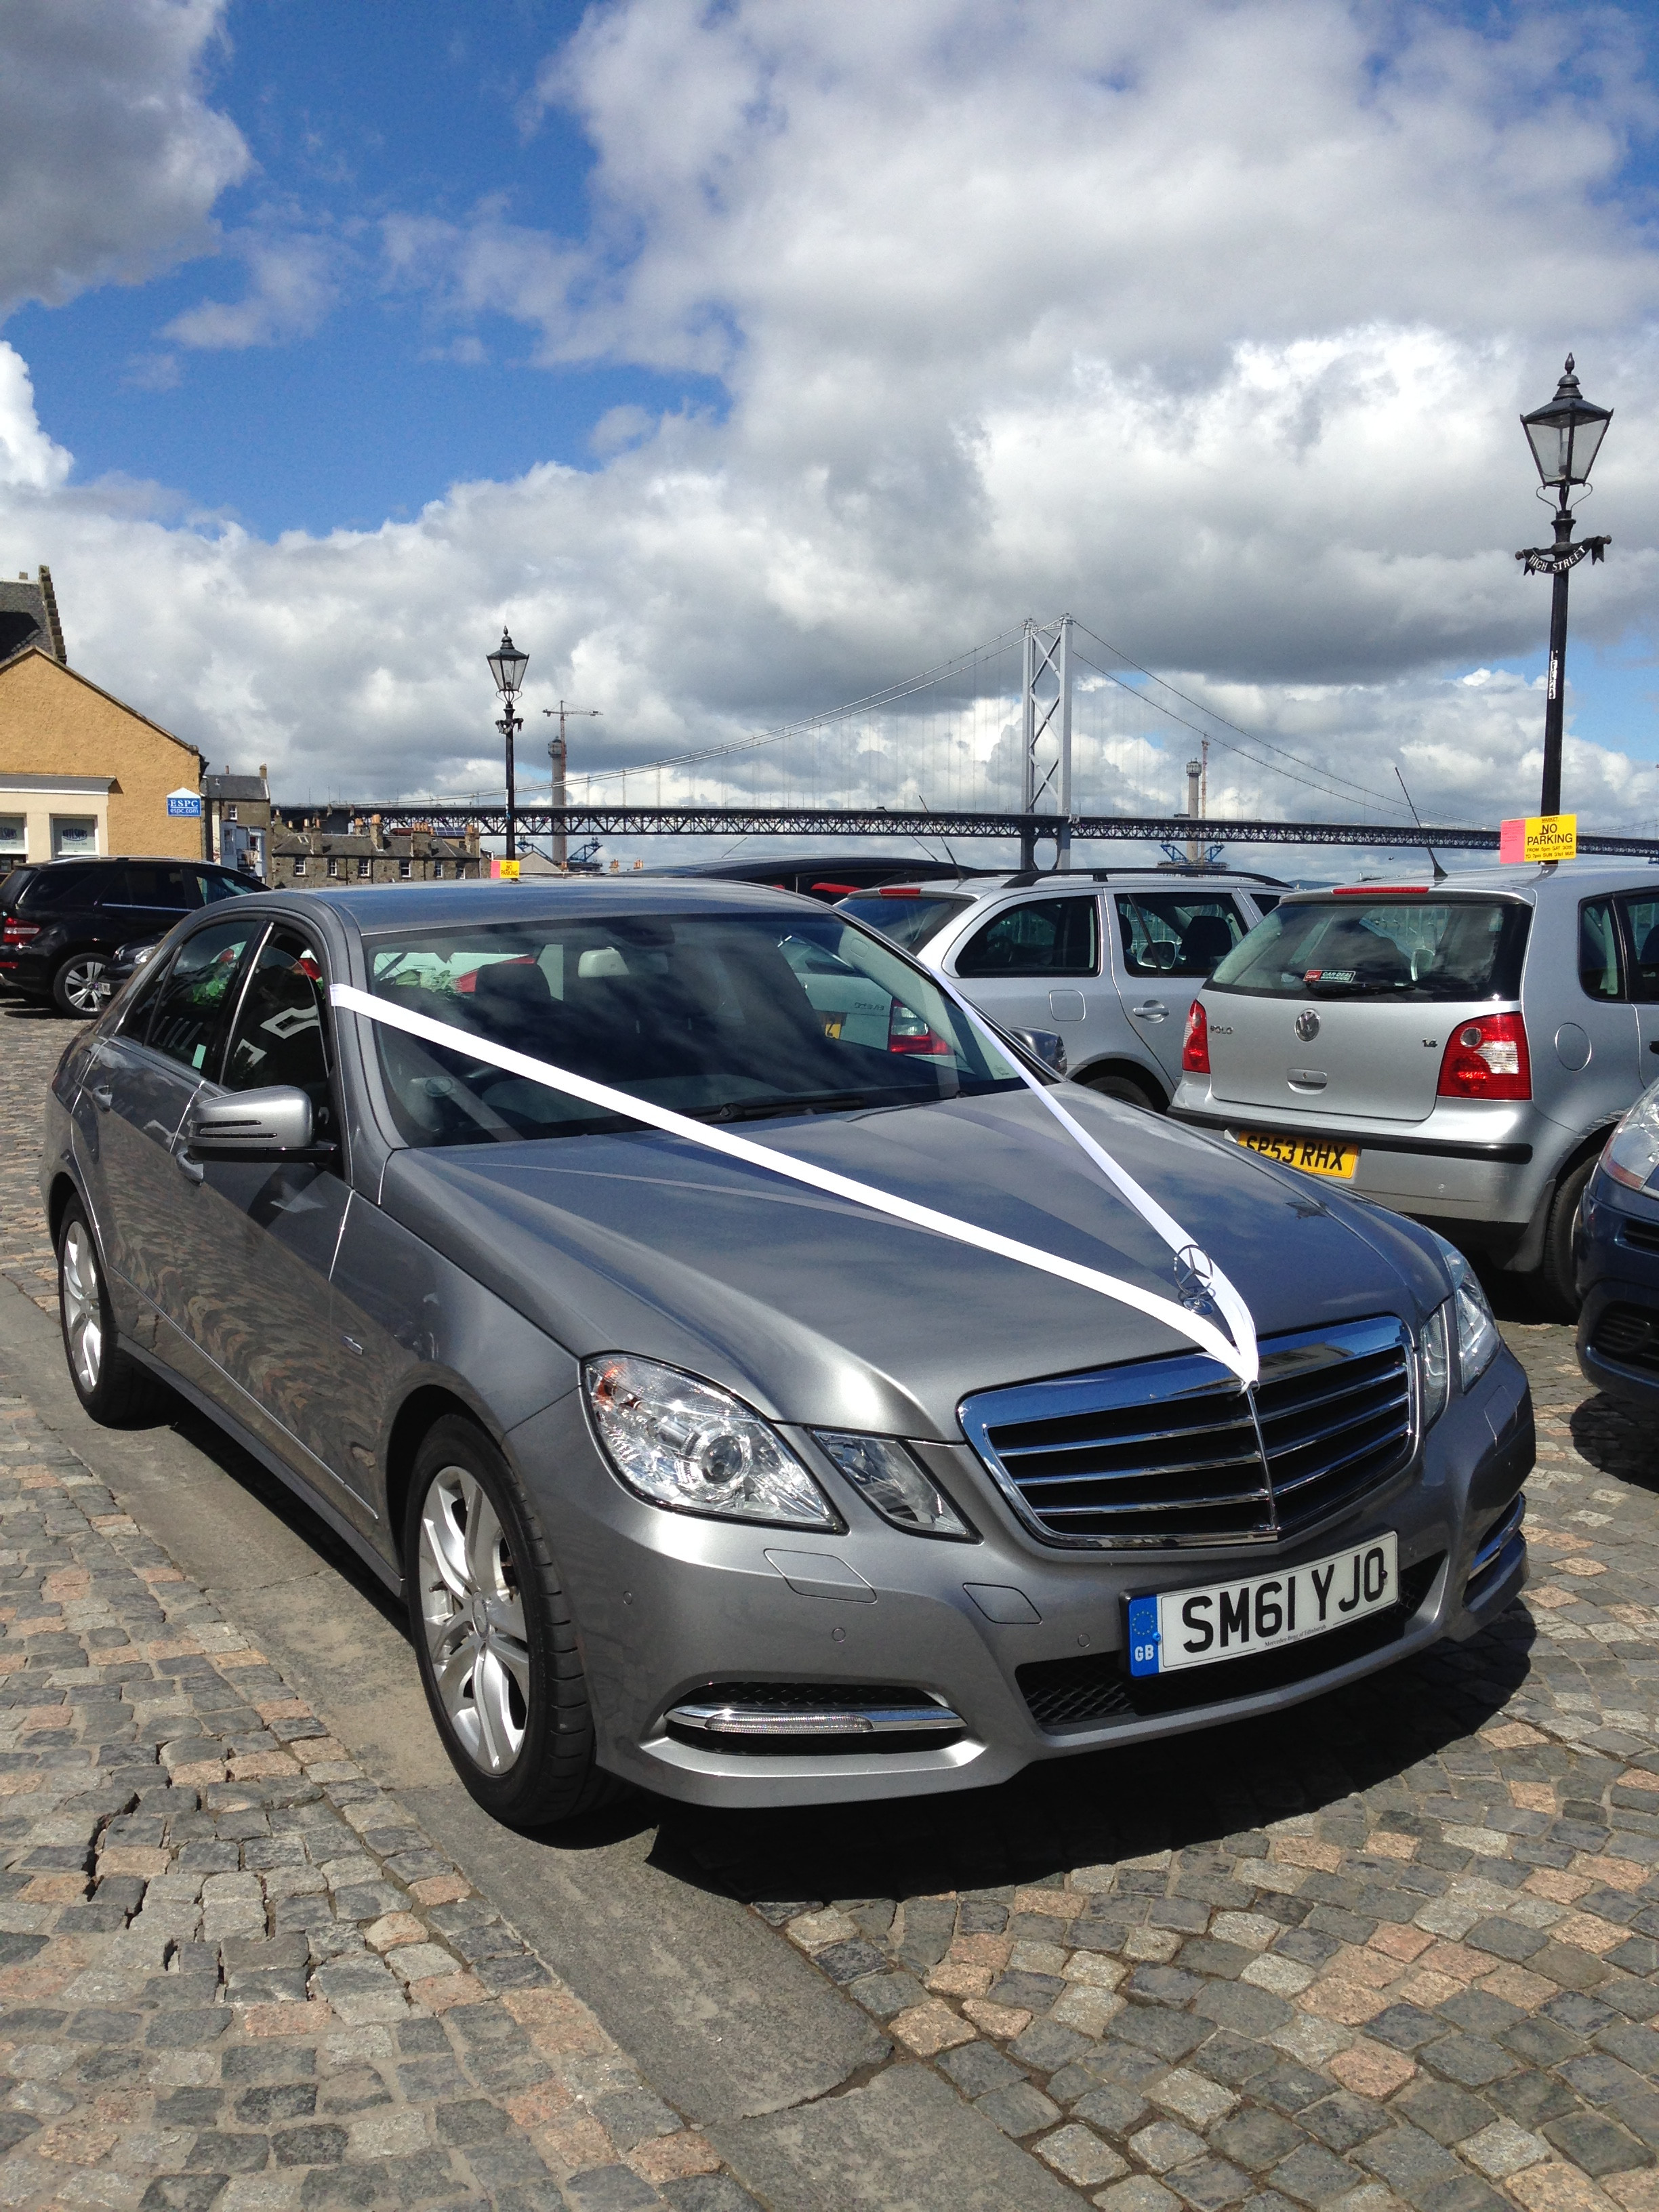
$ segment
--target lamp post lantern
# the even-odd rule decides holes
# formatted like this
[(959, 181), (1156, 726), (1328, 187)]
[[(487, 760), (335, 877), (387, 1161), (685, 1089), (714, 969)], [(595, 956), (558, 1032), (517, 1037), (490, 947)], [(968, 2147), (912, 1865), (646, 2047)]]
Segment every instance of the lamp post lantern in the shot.
[(514, 711), (517, 696), (521, 690), (529, 656), (515, 648), (505, 625), (500, 647), (486, 658), (502, 701), (503, 713), (495, 726), (503, 737), (505, 748), (506, 814), (506, 858), (510, 861), (517, 860), (514, 762), (514, 738), (523, 722)]
[(1588, 554), (1594, 563), (1601, 562), (1611, 538), (1602, 535), (1572, 544), (1574, 514), (1569, 501), (1574, 487), (1589, 488), (1590, 471), (1613, 413), (1583, 400), (1575, 373), (1574, 358), (1569, 354), (1555, 394), (1549, 403), (1521, 418), (1545, 491), (1557, 493), (1553, 541), (1550, 547), (1524, 549), (1515, 555), (1528, 574), (1549, 573), (1553, 578), (1540, 811), (1545, 817), (1559, 813), (1569, 573)]

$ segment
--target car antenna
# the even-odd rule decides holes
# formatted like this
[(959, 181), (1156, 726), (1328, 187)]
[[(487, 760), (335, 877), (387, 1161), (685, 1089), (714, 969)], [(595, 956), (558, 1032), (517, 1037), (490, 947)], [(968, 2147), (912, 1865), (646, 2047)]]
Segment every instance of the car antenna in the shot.
[[(1415, 825), (1420, 832), (1423, 826), (1403, 778), (1403, 775), (1396, 763), (1395, 772)], [(1426, 846), (1433, 867), (1432, 881), (1436, 885), (1447, 879), (1448, 872), (1440, 864), (1432, 847)]]
[[(947, 860), (953, 873), (959, 880), (964, 872), (956, 861), (947, 841), (941, 836), (939, 840), (945, 853)], [(918, 797), (924, 812), (929, 811), (924, 796), (918, 784), (917, 788)]]

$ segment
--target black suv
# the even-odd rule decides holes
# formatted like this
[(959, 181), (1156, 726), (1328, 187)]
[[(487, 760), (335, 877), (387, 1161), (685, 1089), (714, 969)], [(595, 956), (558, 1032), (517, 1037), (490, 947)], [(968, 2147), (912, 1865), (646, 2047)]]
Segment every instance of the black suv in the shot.
[(0, 985), (32, 1000), (54, 1003), (64, 1013), (91, 1016), (104, 1004), (102, 978), (117, 946), (163, 935), (185, 915), (210, 903), (264, 888), (256, 878), (230, 868), (167, 858), (66, 860), (15, 868), (0, 882)]

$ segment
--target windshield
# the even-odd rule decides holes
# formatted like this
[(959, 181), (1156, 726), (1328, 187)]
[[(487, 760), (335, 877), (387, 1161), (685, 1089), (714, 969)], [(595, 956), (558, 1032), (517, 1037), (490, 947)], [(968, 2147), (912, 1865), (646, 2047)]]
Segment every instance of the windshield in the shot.
[(1530, 908), (1522, 902), (1474, 897), (1365, 897), (1345, 896), (1280, 902), (1215, 969), (1210, 987), (1243, 993), (1343, 1000), (1384, 998), (1424, 1002), (1462, 1001), (1517, 996)]
[(873, 892), (841, 900), (835, 911), (849, 916), (908, 951), (915, 951), (935, 933), (949, 917), (970, 902), (960, 896), (921, 895), (884, 896)]
[(371, 988), (376, 995), (455, 1028), (456, 1046), (432, 1047), (380, 1024), (375, 1041), (398, 1126), (411, 1146), (444, 1146), (578, 1134), (630, 1126), (626, 1120), (479, 1060), (465, 1046), (469, 1032), (680, 1113), (718, 1121), (918, 1103), (1019, 1087), (1014, 1065), (978, 1038), (934, 985), (888, 946), (832, 911), (772, 913), (627, 914), (398, 933), (365, 940)]

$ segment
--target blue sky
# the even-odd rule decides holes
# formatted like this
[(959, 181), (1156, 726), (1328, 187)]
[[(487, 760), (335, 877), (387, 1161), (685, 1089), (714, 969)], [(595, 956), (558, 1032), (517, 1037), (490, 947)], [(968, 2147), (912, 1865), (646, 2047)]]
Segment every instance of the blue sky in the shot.
[[(1395, 6), (1368, 0), (62, 0), (0, 18), (0, 566), (50, 559), (81, 665), (219, 758), (269, 759), (301, 788), (465, 787), (492, 772), (478, 658), (504, 618), (532, 652), (532, 684), (605, 708), (582, 741), (606, 765), (661, 759), (823, 709), (1062, 606), (1318, 771), (1405, 772), (1424, 814), (1474, 819), (1519, 806), (1534, 769), (1548, 586), (1519, 576), (1512, 550), (1544, 530), (1515, 415), (1546, 398), (1569, 344), (1591, 396), (1616, 407), (1592, 514), (1616, 541), (1607, 566), (1575, 575), (1571, 672), (1578, 803), (1600, 820), (1659, 810), (1635, 763), (1659, 760), (1659, 347), (1654, 11), (1647, 7)], [(1241, 812), (1318, 807), (1317, 787), (1239, 774), (1225, 799)], [(1169, 804), (1178, 793), (1121, 782), (1091, 804)]]
[(409, 517), (459, 478), (512, 478), (550, 459), (591, 468), (592, 426), (612, 407), (720, 409), (718, 381), (618, 363), (549, 369), (532, 366), (530, 333), (502, 314), (483, 313), (471, 325), (480, 357), (457, 361), (452, 329), (434, 320), (427, 298), (388, 284), (375, 250), (378, 224), (399, 210), (462, 222), (482, 201), (499, 199), (514, 222), (575, 237), (583, 231), (592, 149), (573, 119), (556, 110), (528, 125), (520, 115), (540, 63), (578, 27), (583, 9), (562, 0), (237, 0), (204, 57), (204, 92), (239, 125), (258, 166), (217, 201), (216, 218), (232, 241), (251, 228), (317, 239), (328, 265), (331, 303), (314, 324), (280, 343), (200, 350), (168, 342), (166, 326), (205, 301), (235, 304), (247, 289), (234, 251), (185, 264), (143, 284), (100, 286), (64, 307), (26, 306), (7, 331), (32, 368), (43, 420), (75, 455), (79, 480), (115, 474), (157, 483), (268, 536), (287, 529), (373, 528), (387, 517)]

